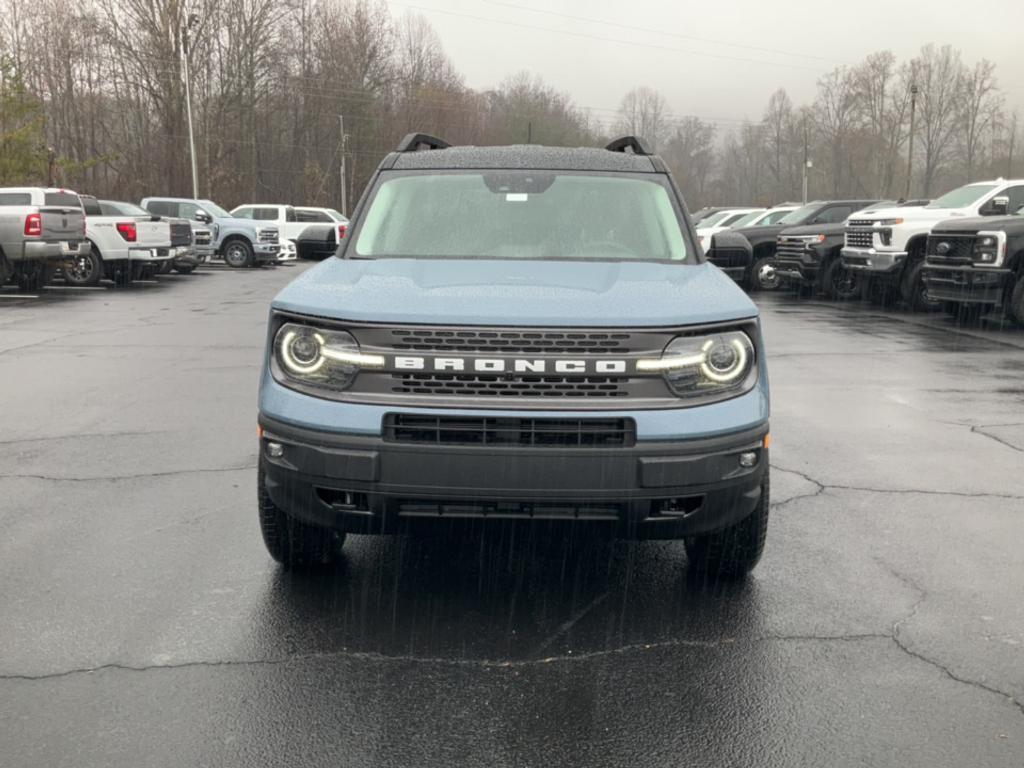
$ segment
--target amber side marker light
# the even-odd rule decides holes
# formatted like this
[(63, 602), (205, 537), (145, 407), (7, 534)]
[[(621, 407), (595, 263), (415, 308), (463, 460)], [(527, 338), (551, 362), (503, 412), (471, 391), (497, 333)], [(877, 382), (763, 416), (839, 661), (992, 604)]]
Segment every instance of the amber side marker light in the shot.
[(771, 437), (770, 433), (764, 437), (763, 444), (764, 449), (768, 449), (770, 447), (771, 441)]
[(257, 431), (258, 439), (262, 440), (264, 433), (264, 431), (261, 425), (257, 425)]

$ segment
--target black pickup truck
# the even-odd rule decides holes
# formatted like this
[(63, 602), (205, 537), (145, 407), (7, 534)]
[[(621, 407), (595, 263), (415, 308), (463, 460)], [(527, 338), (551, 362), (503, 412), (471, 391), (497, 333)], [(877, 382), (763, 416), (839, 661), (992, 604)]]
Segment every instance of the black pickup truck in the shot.
[(932, 230), (927, 240), (923, 279), (929, 299), (943, 302), (944, 307), (955, 315), (977, 313), (985, 310), (1000, 309), (1018, 323), (1024, 325), (1024, 214), (1023, 208), (1015, 216), (951, 219), (939, 223)]
[(777, 273), (776, 253), (779, 235), (784, 231), (797, 226), (840, 225), (852, 213), (873, 204), (875, 200), (844, 200), (840, 201), (815, 201), (793, 211), (772, 225), (741, 228), (735, 231), (744, 235), (751, 245), (752, 257), (750, 268), (744, 276), (743, 283), (749, 290), (772, 289), (777, 288), (783, 278)]

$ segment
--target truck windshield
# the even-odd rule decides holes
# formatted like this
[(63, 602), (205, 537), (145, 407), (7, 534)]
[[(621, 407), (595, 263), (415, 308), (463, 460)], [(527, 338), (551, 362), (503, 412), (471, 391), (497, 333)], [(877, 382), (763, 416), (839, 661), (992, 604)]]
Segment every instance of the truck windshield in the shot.
[(996, 188), (996, 185), (975, 184), (964, 186), (947, 193), (924, 207), (929, 209), (946, 208), (961, 208), (974, 203)]
[(812, 214), (820, 208), (820, 204), (812, 204), (794, 210), (776, 221), (777, 224), (798, 224), (802, 223)]
[(734, 230), (748, 225), (754, 222), (758, 219), (763, 216), (767, 222), (769, 217), (765, 211), (754, 211), (745, 215), (741, 218), (730, 225)]
[(217, 218), (231, 218), (231, 214), (213, 202), (208, 200), (200, 201), (203, 209), (208, 213)]
[(100, 201), (100, 207), (104, 215), (122, 215), (148, 217), (152, 215), (149, 211), (131, 203), (108, 201)]
[(385, 258), (578, 259), (669, 261), (686, 262), (689, 253), (669, 190), (661, 178), (642, 175), (606, 175), (565, 172), (510, 171), (477, 172), (415, 173), (393, 176), (378, 184), (353, 248), (357, 257)]

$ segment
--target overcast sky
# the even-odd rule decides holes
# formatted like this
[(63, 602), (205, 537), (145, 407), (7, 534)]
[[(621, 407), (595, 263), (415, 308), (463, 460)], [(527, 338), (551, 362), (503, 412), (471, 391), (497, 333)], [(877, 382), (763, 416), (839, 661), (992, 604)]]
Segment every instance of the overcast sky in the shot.
[(797, 104), (813, 99), (817, 78), (835, 66), (856, 63), (872, 52), (890, 48), (901, 60), (910, 59), (925, 42), (950, 43), (961, 49), (967, 64), (983, 57), (996, 62), (999, 82), (1012, 106), (1024, 105), (1024, 3), (1014, 1), (989, 4), (947, 0), (863, 0), (839, 4), (825, 0), (628, 0), (414, 0), (391, 3), (397, 15), (407, 8), (425, 16), (437, 30), (449, 55), (473, 88), (491, 87), (508, 75), (523, 69), (536, 73), (601, 118), (611, 117), (623, 94), (636, 85), (648, 85), (662, 91), (676, 115), (691, 114), (716, 121), (724, 128), (748, 118), (758, 119), (771, 92), (783, 86)]

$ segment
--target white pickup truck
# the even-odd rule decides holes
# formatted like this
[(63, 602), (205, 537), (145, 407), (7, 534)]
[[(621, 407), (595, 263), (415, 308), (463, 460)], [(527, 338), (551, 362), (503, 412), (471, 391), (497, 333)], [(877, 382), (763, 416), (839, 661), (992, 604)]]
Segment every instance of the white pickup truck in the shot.
[(0, 286), (12, 277), (22, 291), (37, 291), (46, 286), (61, 261), (86, 255), (90, 248), (85, 236), (85, 223), (83, 211), (77, 195), (72, 191), (48, 188), (10, 187), (0, 189)]
[(253, 220), (262, 224), (274, 225), (278, 227), (282, 244), (282, 253), (278, 261), (293, 261), (297, 256), (296, 244), (299, 237), (309, 224), (323, 220), (330, 222), (333, 218), (327, 213), (328, 209), (297, 208), (289, 205), (277, 204), (246, 204), (237, 207), (231, 211), (232, 216), (239, 219)]
[(1024, 180), (999, 180), (972, 183), (953, 190), (922, 207), (869, 208), (851, 215), (846, 224), (844, 246), (841, 251), (843, 266), (867, 278), (867, 289), (880, 288), (884, 292), (896, 290), (907, 305), (916, 310), (929, 310), (937, 308), (938, 302), (929, 297), (923, 279), (926, 241), (933, 227), (940, 222), (951, 218), (1007, 215), (1024, 206)]
[(141, 220), (135, 216), (119, 216), (105, 215), (97, 199), (88, 195), (79, 195), (86, 217), (86, 234), (91, 245), (91, 251), (65, 264), (63, 271), (65, 280), (70, 284), (80, 286), (94, 286), (105, 276), (117, 285), (126, 285), (134, 279), (140, 279), (157, 270), (163, 262), (172, 258), (170, 224), (156, 216), (151, 220)]

